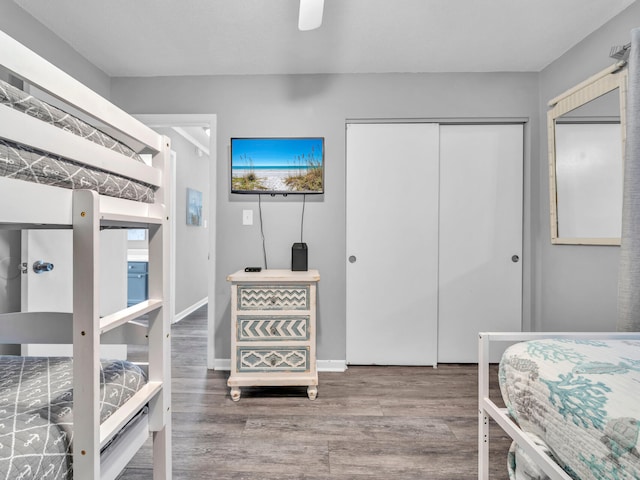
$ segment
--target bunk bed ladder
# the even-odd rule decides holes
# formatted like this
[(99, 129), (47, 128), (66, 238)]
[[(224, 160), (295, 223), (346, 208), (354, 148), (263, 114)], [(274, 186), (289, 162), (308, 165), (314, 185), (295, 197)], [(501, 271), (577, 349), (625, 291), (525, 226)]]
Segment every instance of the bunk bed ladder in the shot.
[[(166, 208), (152, 210), (149, 216), (129, 215), (121, 213), (100, 212), (100, 195), (90, 190), (76, 190), (73, 194), (73, 281), (74, 419), (73, 462), (74, 478), (85, 480), (105, 480), (114, 478), (111, 474), (101, 471), (101, 449), (143, 406), (148, 405), (149, 430), (153, 436), (153, 480), (166, 480), (171, 478), (171, 402), (170, 373), (170, 321), (168, 304), (169, 294), (169, 226)], [(101, 318), (99, 314), (99, 233), (102, 225), (149, 228), (149, 300), (140, 304)], [(149, 324), (147, 330), (149, 353), (148, 383), (107, 420), (100, 425), (100, 336), (143, 315), (147, 315)], [(169, 143), (165, 136), (166, 149), (154, 155), (154, 164), (160, 161), (165, 172), (169, 162)], [(166, 205), (169, 190), (161, 187), (156, 193), (156, 205)], [(137, 446), (126, 451), (123, 468), (137, 450)]]
[(98, 329), (99, 322), (99, 201), (96, 193), (82, 190), (73, 192), (73, 319), (73, 339), (74, 417), (73, 469), (75, 478), (100, 479), (99, 415), (100, 409), (99, 361), (100, 341)]
[(171, 236), (168, 206), (175, 200), (170, 197), (169, 175), (171, 162), (170, 138), (162, 136), (162, 149), (153, 158), (153, 166), (159, 168), (163, 173), (162, 187), (156, 193), (156, 203), (165, 207), (161, 214), (161, 223), (157, 225), (149, 225), (149, 296), (153, 299), (162, 299), (163, 307), (149, 315), (149, 382), (162, 382), (164, 388), (150, 401), (150, 429), (153, 433), (153, 480), (166, 480), (172, 478), (171, 417), (171, 346), (170, 332), (171, 326), (170, 287), (170, 242)]

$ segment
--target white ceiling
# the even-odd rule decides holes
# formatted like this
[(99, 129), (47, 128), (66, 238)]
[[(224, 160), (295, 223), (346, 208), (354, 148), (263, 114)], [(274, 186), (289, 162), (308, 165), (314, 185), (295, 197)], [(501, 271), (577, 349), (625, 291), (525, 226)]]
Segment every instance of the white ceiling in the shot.
[[(109, 76), (153, 76), (243, 74), (428, 72), (539, 71), (637, 0), (325, 0), (324, 21), (320, 29), (304, 32), (297, 30), (298, 0), (13, 0)], [(611, 45), (603, 45), (603, 55), (607, 56)]]

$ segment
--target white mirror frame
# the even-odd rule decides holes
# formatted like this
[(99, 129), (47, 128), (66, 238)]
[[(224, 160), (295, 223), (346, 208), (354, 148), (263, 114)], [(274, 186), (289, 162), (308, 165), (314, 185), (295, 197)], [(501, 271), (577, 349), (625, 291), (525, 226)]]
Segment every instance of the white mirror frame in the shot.
[[(584, 105), (618, 88), (619, 96), (622, 154), (622, 160), (624, 164), (626, 133), (626, 115), (627, 71), (625, 62), (619, 62), (602, 71), (548, 102), (549, 109), (547, 116), (548, 140), (548, 152), (550, 175), (550, 206), (551, 244), (605, 245), (620, 245), (621, 237), (607, 238), (568, 238), (559, 236), (558, 214), (556, 164), (556, 120), (563, 115)], [(618, 213), (622, 216), (622, 212)]]

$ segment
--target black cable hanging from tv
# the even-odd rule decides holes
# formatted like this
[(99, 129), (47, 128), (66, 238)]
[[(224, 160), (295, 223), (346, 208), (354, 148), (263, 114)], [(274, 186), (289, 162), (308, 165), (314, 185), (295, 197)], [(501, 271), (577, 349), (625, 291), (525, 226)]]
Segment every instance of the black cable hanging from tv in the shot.
[(260, 228), (262, 240), (262, 244), (264, 261), (265, 270), (269, 269), (268, 268), (266, 249), (265, 242), (265, 237), (263, 227), (262, 211), (261, 206), (261, 196), (259, 193), (258, 196), (259, 212)]
[(303, 197), (302, 209), (301, 222), (300, 239), (300, 243), (304, 243), (303, 238), (304, 217), (305, 211), (306, 198), (306, 194), (304, 194)]

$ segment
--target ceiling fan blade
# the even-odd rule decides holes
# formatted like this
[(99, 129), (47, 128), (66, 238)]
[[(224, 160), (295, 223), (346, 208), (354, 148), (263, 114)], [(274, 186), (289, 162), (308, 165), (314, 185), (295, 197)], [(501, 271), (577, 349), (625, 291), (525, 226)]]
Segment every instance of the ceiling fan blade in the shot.
[(298, 27), (301, 31), (313, 30), (321, 26), (323, 14), (324, 0), (300, 0), (299, 20)]

